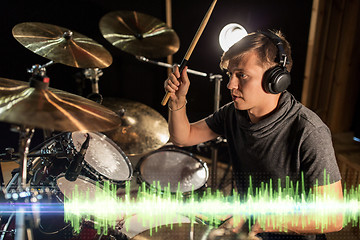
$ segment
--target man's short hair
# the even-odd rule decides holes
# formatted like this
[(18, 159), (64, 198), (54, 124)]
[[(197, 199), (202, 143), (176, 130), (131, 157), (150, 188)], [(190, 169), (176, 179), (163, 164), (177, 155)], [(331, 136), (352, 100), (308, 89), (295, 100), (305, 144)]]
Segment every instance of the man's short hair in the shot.
[[(279, 64), (277, 59), (278, 53), (278, 49), (270, 38), (266, 36), (260, 32), (254, 32), (249, 34), (236, 43), (225, 52), (224, 53), (221, 58), (220, 67), (223, 70), (228, 68), (230, 60), (240, 62), (243, 56), (247, 53), (254, 50), (257, 54), (260, 61), (258, 65), (267, 69)], [(280, 31), (272, 32), (275, 34), (281, 39), (284, 47), (284, 51), (287, 56), (287, 60), (290, 62), (286, 66), (289, 73), (292, 67), (291, 48), (289, 43)]]

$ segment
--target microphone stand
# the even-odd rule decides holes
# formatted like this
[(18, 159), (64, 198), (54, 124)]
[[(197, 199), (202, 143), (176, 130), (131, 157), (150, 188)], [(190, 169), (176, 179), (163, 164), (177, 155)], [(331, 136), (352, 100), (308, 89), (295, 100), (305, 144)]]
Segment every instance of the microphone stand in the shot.
[[(187, 70), (188, 73), (204, 77), (209, 77), (211, 83), (213, 81), (215, 82), (214, 101), (214, 112), (218, 110), (220, 106), (220, 102), (221, 96), (220, 92), (221, 88), (221, 83), (223, 79), (222, 75), (218, 74), (218, 75), (209, 74), (194, 70), (190, 69)], [(217, 185), (217, 169), (218, 153), (218, 149), (215, 147), (213, 147), (212, 150), (211, 158), (212, 162), (211, 175), (211, 185), (214, 190)], [(166, 63), (150, 60), (142, 56), (136, 56), (136, 60), (137, 59), (141, 61), (153, 64), (164, 67), (171, 68), (173, 67), (173, 65)]]

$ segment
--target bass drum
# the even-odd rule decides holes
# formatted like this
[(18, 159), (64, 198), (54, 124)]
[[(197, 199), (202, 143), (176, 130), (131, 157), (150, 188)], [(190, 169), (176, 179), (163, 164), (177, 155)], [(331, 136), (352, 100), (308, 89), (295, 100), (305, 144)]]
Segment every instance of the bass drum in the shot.
[(208, 168), (205, 162), (204, 162), (191, 153), (176, 147), (169, 145), (144, 156), (140, 159), (136, 168), (138, 175), (139, 182), (141, 183), (145, 182), (147, 186), (151, 186), (154, 183), (159, 183), (162, 188), (170, 186), (170, 193), (176, 193), (178, 189), (184, 195), (190, 194), (192, 190), (197, 191), (205, 188), (208, 178)]

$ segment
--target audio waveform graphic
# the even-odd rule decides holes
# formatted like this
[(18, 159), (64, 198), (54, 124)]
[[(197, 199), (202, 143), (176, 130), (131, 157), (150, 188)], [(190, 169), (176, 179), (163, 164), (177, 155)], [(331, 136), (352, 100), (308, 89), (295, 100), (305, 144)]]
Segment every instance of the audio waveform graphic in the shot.
[(185, 216), (189, 218), (191, 223), (195, 223), (200, 219), (213, 227), (217, 227), (231, 215), (234, 219), (234, 226), (249, 217), (256, 220), (262, 228), (271, 222), (272, 226), (280, 231), (288, 232), (287, 226), (299, 226), (304, 228), (309, 224), (315, 223), (318, 229), (325, 231), (329, 225), (336, 222), (342, 216), (344, 226), (350, 223), (354, 226), (358, 225), (360, 217), (360, 185), (356, 187), (351, 186), (350, 191), (343, 190), (343, 201), (338, 201), (335, 192), (305, 192), (303, 181), (294, 183), (286, 178), (286, 186), (282, 189), (280, 180), (274, 190), (272, 182), (262, 183), (261, 187), (253, 189), (251, 183), (246, 196), (242, 196), (234, 190), (231, 196), (226, 196), (220, 191), (213, 191), (209, 188), (200, 193), (193, 190), (187, 197), (179, 190), (174, 193), (170, 193), (170, 185), (163, 187), (156, 182), (149, 186), (143, 183), (139, 186), (136, 198), (130, 196), (130, 182), (125, 183), (125, 197), (119, 198), (116, 194), (116, 187), (107, 182), (101, 188), (98, 184), (96, 190), (90, 197), (89, 192), (82, 192), (75, 189), (70, 195), (64, 202), (65, 221), (70, 221), (75, 231), (79, 231), (82, 219), (92, 219), (95, 223), (95, 229), (100, 233), (107, 234), (107, 229), (116, 227), (119, 222), (124, 222), (125, 228), (129, 228), (129, 217), (136, 215), (143, 226), (149, 227), (150, 231), (154, 226), (156, 232), (161, 220), (165, 220), (166, 224), (172, 226), (171, 219), (179, 219)]

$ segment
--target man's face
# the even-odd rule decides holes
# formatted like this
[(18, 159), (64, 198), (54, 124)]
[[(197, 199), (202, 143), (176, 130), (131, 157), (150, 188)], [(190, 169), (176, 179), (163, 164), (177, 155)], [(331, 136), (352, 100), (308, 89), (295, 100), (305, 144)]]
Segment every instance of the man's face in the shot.
[(229, 70), (229, 81), (227, 87), (231, 92), (232, 99), (234, 102), (235, 108), (240, 110), (261, 111), (266, 107), (268, 94), (263, 90), (262, 85), (262, 80), (265, 69), (259, 64), (260, 60), (259, 60), (257, 55), (254, 51), (250, 51), (244, 55), (239, 63), (232, 60), (229, 61), (228, 72)]

